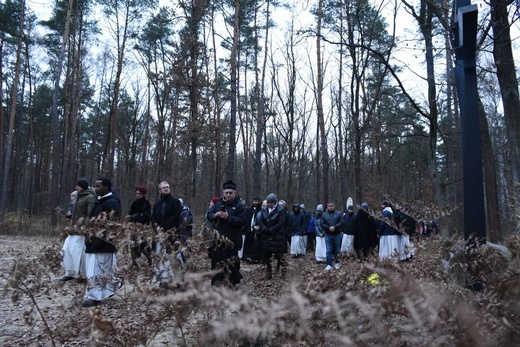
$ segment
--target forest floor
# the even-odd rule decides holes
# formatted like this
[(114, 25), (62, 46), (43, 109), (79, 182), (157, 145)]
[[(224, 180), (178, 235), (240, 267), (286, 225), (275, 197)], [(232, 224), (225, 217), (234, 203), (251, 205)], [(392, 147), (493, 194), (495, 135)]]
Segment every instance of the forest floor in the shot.
[[(496, 285), (481, 292), (474, 292), (452, 283), (442, 270), (441, 261), (446, 241), (423, 239), (416, 242), (416, 257), (408, 262), (379, 263), (376, 259), (364, 263), (351, 259), (342, 259), (340, 270), (324, 271), (325, 264), (317, 264), (313, 251), (298, 259), (285, 255), (288, 264), (269, 281), (263, 281), (264, 269), (262, 265), (242, 262), (241, 271), (244, 277), (237, 289), (209, 286), (210, 262), (203, 247), (194, 247), (186, 268), (178, 273), (178, 281), (169, 289), (160, 288), (150, 281), (151, 275), (144, 257), (139, 258), (140, 270), (129, 270), (130, 255), (118, 252), (118, 265), (126, 282), (117, 295), (92, 308), (82, 308), (84, 284), (73, 281), (62, 283), (58, 281), (64, 274), (59, 264), (60, 239), (55, 237), (0, 235), (0, 346), (193, 346), (294, 346), (369, 345), (373, 346), (456, 345), (489, 346), (517, 341), (520, 336), (520, 285), (518, 271), (510, 274), (500, 282), (508, 284), (505, 296)], [(377, 272), (381, 279), (366, 283), (367, 276)]]

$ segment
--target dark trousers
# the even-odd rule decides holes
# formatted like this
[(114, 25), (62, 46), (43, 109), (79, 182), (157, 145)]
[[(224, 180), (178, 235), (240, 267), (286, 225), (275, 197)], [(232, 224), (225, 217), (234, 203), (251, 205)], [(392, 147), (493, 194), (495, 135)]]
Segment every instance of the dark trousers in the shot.
[(221, 271), (212, 277), (211, 282), (212, 285), (216, 285), (221, 282), (222, 282), (227, 278), (231, 284), (233, 286), (239, 283), (243, 277), (240, 272), (240, 260), (238, 256), (238, 250), (234, 249), (220, 249), (216, 250), (211, 250), (211, 270), (220, 269)]

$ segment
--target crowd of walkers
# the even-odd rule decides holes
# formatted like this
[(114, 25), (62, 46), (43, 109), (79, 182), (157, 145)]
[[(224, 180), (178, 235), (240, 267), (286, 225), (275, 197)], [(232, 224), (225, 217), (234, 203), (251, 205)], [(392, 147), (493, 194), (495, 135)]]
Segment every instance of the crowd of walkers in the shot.
[[(235, 183), (230, 180), (223, 183), (222, 196), (212, 198), (205, 216), (204, 228), (212, 231), (207, 248), (214, 274), (210, 281), (213, 286), (223, 284), (235, 287), (243, 278), (240, 269), (241, 260), (251, 264), (263, 264), (265, 269), (264, 279), (268, 280), (281, 271), (281, 267), (287, 264), (285, 257), (300, 258), (309, 252), (314, 252), (316, 262), (325, 264), (324, 271), (340, 268), (340, 262), (355, 259), (364, 261), (377, 254), (380, 261), (388, 259), (408, 260), (414, 257), (413, 237), (418, 231), (426, 234), (434, 228), (417, 222), (402, 211), (402, 204), (398, 203), (393, 206), (386, 200), (382, 202), (380, 212), (372, 213), (368, 203), (362, 203), (356, 213), (353, 205), (349, 204), (344, 212), (337, 209), (335, 203), (319, 204), (313, 212), (307, 211), (304, 204), (293, 204), (289, 211), (286, 201), (271, 193), (263, 201), (258, 197), (254, 197), (249, 208), (237, 193)], [(193, 217), (187, 205), (179, 198), (172, 196), (169, 182), (163, 181), (158, 185), (159, 199), (152, 206), (146, 198), (147, 188), (139, 185), (135, 187), (135, 199), (125, 217), (126, 221), (152, 226), (155, 233), (152, 244), (136, 238), (131, 252), (132, 266), (137, 266), (137, 260), (143, 253), (154, 270), (152, 282), (167, 288), (175, 276), (173, 261), (178, 261), (182, 266), (186, 260), (182, 253), (174, 252), (176, 258), (172, 260), (172, 250), (180, 249), (193, 235)], [(65, 240), (62, 251), (65, 276), (59, 280), (65, 282), (75, 279), (86, 282), (84, 307), (91, 307), (114, 295), (123, 282), (117, 276), (116, 245), (100, 237), (71, 234)], [(76, 184), (67, 213), (73, 224), (102, 216), (109, 219), (122, 218), (121, 204), (108, 178), (97, 178), (93, 190), (85, 178), (79, 178)]]

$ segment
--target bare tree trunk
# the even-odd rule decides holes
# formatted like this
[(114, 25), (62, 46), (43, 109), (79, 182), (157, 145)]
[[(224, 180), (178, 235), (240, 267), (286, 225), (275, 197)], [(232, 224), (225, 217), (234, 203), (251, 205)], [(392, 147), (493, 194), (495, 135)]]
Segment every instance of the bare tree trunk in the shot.
[(325, 122), (323, 108), (323, 70), (321, 52), (321, 27), (323, 11), (322, 10), (322, 0), (318, 0), (318, 4), (317, 40), (316, 44), (317, 64), (317, 88), (316, 92), (317, 96), (317, 114), (319, 130), (320, 133), (322, 162), (321, 166), (323, 173), (323, 202), (326, 203), (329, 201), (329, 162), (327, 144), (327, 140), (325, 130)]
[(517, 77), (511, 43), (510, 28), (507, 6), (512, 2), (507, 0), (491, 0), (491, 22), (493, 29), (494, 47), (493, 52), (504, 110), (504, 114), (510, 159), (508, 163), (511, 170), (511, 177), (514, 185), (520, 184), (520, 118), (518, 111), (520, 108), (520, 100)]
[(488, 235), (491, 242), (496, 243), (501, 240), (501, 235), (502, 231), (501, 225), (500, 210), (496, 170), (496, 161), (494, 156), (486, 113), (480, 97), (479, 96), (478, 102), (481, 133), (484, 177), (484, 183), (486, 203), (486, 216)]
[(239, 1), (235, 0), (234, 28), (233, 37), (233, 44), (230, 59), (230, 66), (231, 70), (230, 74), (231, 90), (230, 111), (229, 134), (229, 144), (228, 159), (226, 171), (226, 179), (230, 180), (234, 179), (236, 148), (236, 127), (237, 105), (237, 66), (236, 61), (238, 49), (239, 33)]
[(20, 22), (17, 43), (15, 67), (12, 90), (12, 96), (10, 114), (9, 126), (6, 152), (5, 152), (3, 177), (2, 182), (2, 188), (0, 194), (0, 213), (2, 217), (5, 211), (5, 205), (7, 194), (7, 180), (10, 167), (10, 162), (12, 154), (14, 135), (14, 127), (17, 108), (19, 78), (20, 72), (22, 48), (22, 42), (24, 34), (25, 4), (25, 0), (20, 1)]

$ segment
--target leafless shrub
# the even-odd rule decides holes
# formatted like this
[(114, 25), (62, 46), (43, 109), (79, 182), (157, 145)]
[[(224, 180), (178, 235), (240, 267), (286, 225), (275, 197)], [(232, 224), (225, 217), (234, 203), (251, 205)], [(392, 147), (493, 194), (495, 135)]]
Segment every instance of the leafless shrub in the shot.
[[(155, 239), (148, 229), (125, 223), (100, 220), (78, 226), (84, 232), (99, 235), (116, 243), (121, 252), (117, 255), (124, 284), (115, 297), (94, 308), (84, 309), (81, 305), (83, 290), (82, 286), (58, 284), (55, 279), (60, 271), (57, 244), (46, 245), (35, 260), (21, 254), (11, 266), (12, 275), (2, 274), (2, 294), (21, 308), (25, 324), (32, 328), (23, 341), (28, 344), (44, 343), (53, 345), (128, 346), (146, 346), (164, 343), (183, 346), (327, 346), (338, 345), (373, 346), (462, 345), (481, 346), (514, 345), (520, 338), (519, 302), (520, 284), (519, 238), (515, 235), (508, 240), (514, 259), (508, 264), (486, 249), (477, 247), (471, 255), (471, 267), (479, 269), (478, 276), (486, 284), (483, 292), (474, 292), (452, 280), (441, 264), (441, 259), (456, 241), (434, 237), (416, 240), (416, 257), (412, 262), (379, 261), (375, 258), (362, 262), (350, 260), (342, 262), (340, 270), (325, 272), (322, 265), (315, 264), (312, 253), (303, 258), (289, 261), (289, 265), (270, 281), (262, 281), (262, 265), (243, 266), (244, 282), (237, 289), (210, 286), (211, 273), (206, 250), (208, 238), (196, 237), (184, 244), (173, 244), (170, 250), (172, 259), (182, 253), (188, 261), (183, 267), (177, 263), (176, 276), (166, 290), (151, 283), (152, 272), (131, 270), (127, 252), (137, 234), (142, 239)], [(208, 241), (216, 244), (228, 241), (216, 238)], [(374, 273), (379, 275), (377, 281), (366, 280)], [(461, 265), (461, 271), (469, 270)]]

